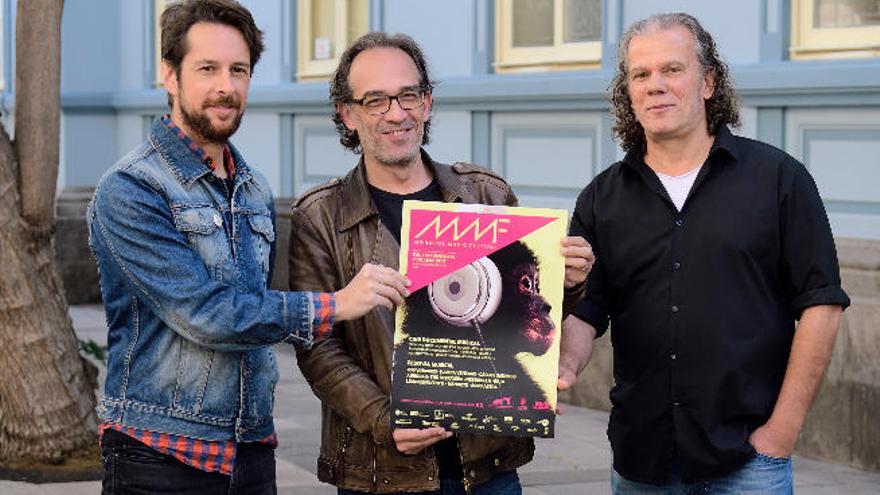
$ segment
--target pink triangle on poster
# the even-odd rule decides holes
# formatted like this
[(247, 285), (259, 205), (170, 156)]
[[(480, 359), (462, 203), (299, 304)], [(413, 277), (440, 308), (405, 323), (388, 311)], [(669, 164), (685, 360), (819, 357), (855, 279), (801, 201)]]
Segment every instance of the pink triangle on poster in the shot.
[(410, 211), (409, 245), (406, 274), (413, 284), (408, 289), (413, 292), (453, 272), (518, 240), (556, 220), (556, 217), (510, 215), (459, 211), (445, 211), (414, 209)]

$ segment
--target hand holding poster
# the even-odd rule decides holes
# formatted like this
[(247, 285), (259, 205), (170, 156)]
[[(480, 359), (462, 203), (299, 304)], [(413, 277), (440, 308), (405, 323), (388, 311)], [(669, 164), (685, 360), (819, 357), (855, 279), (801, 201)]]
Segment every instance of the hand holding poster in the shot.
[(391, 402), (394, 428), (424, 428), (440, 426), (452, 431), (490, 434), (553, 437), (556, 403), (556, 386), (565, 266), (559, 245), (567, 229), (567, 211), (433, 202), (404, 201), (400, 259), (401, 270), (412, 281), (411, 294), (397, 312)]

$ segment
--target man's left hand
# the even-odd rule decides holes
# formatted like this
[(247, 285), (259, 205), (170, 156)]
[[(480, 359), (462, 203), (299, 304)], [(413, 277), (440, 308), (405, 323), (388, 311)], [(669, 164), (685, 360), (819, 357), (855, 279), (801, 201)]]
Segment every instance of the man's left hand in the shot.
[(749, 442), (757, 452), (766, 456), (781, 458), (790, 457), (794, 449), (797, 438), (797, 432), (792, 433), (784, 429), (776, 428), (769, 422), (753, 431), (749, 438)]
[(595, 261), (595, 257), (591, 247), (587, 241), (582, 237), (578, 236), (569, 236), (563, 238), (561, 242), (562, 247), (561, 252), (565, 259), (565, 278), (564, 285), (566, 289), (570, 289), (584, 282)]

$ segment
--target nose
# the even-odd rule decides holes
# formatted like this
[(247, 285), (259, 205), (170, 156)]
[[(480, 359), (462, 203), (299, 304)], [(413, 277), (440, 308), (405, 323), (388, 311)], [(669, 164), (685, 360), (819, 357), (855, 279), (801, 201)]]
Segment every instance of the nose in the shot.
[(218, 71), (218, 76), (215, 81), (215, 89), (220, 93), (225, 95), (233, 92), (232, 75), (229, 71)]
[(658, 71), (652, 73), (648, 79), (647, 84), (647, 90), (649, 94), (661, 94), (665, 92), (665, 80), (663, 75)]
[(406, 119), (408, 115), (407, 111), (402, 108), (399, 101), (396, 97), (392, 97), (390, 101), (390, 107), (388, 111), (384, 114), (384, 118), (388, 120), (396, 121), (400, 121)]

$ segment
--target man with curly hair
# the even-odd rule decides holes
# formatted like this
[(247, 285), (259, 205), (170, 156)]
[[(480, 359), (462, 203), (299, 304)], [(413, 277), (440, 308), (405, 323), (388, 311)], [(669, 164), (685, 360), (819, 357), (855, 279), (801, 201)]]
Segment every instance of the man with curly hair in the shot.
[(720, 58), (711, 35), (689, 14), (659, 14), (633, 24), (621, 40), (611, 99), (616, 134), (627, 156), (597, 176), (578, 196), (570, 233), (586, 237), (596, 252), (596, 264), (588, 280), (586, 297), (563, 324), (564, 336), (581, 335), (584, 346), (571, 367), (580, 370), (591, 354), (591, 338), (603, 334), (611, 322), (615, 382), (610, 394), (612, 405), (608, 434), (613, 450), (612, 491), (618, 493), (792, 493), (791, 454), (806, 414), (825, 371), (848, 297), (842, 289), (833, 237), (816, 185), (803, 165), (773, 146), (733, 135), (727, 125), (739, 125), (737, 102), (725, 63)]

